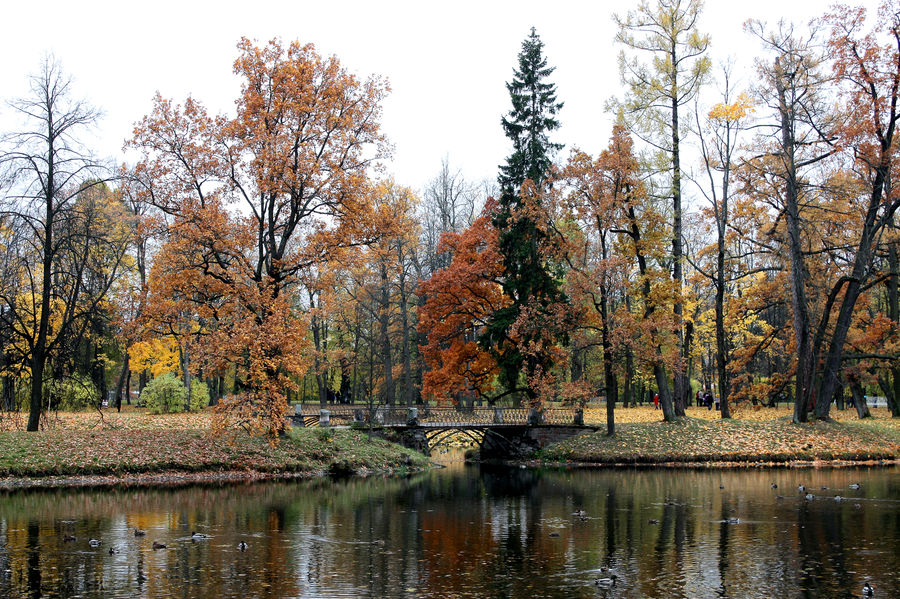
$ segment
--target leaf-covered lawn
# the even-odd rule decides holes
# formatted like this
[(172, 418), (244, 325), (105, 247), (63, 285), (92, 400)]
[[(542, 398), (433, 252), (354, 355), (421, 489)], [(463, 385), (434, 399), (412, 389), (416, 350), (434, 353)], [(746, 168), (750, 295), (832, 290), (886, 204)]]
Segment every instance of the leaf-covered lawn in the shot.
[(861, 460), (898, 459), (900, 455), (900, 422), (896, 419), (879, 418), (853, 421), (818, 422), (796, 426), (786, 419), (751, 420), (747, 419), (711, 420), (690, 417), (677, 423), (651, 422), (617, 422), (615, 438), (606, 437), (605, 430), (580, 436), (545, 449), (543, 459), (596, 463), (739, 462), (777, 462), (827, 460)]
[[(102, 414), (96, 410), (80, 412), (54, 412), (47, 415), (41, 420), (42, 430), (113, 430), (122, 429), (129, 430), (140, 429), (163, 430), (209, 430), (212, 416), (211, 409), (189, 413), (153, 415), (141, 408), (123, 406), (122, 413), (110, 408), (102, 410)], [(27, 419), (27, 414), (0, 413), (0, 430), (24, 430)]]
[[(776, 408), (769, 408), (744, 404), (732, 409), (732, 415), (733, 419), (759, 421), (786, 420), (790, 421), (794, 407), (783, 404)], [(663, 420), (662, 411), (655, 409), (652, 404), (631, 408), (623, 408), (617, 405), (615, 411), (615, 419), (617, 423), (641, 422), (657, 422)], [(588, 407), (585, 411), (585, 420), (588, 424), (605, 425), (606, 421), (606, 409), (604, 405), (597, 407)], [(686, 412), (688, 417), (709, 420), (721, 420), (720, 413), (714, 409), (710, 410), (704, 407), (687, 407)], [(832, 409), (829, 416), (834, 420), (842, 422), (851, 421), (859, 421), (856, 411), (852, 409), (840, 410)], [(875, 408), (870, 410), (873, 416), (879, 420), (886, 419), (890, 420), (890, 411), (886, 408)]]
[(184, 472), (246, 471), (264, 473), (314, 473), (324, 471), (386, 470), (401, 467), (422, 467), (428, 463), (424, 457), (382, 440), (366, 438), (364, 434), (347, 430), (329, 432), (312, 429), (294, 431), (273, 448), (264, 439), (239, 436), (231, 443), (223, 437), (213, 437), (201, 430), (156, 430), (152, 429), (86, 430), (71, 428), (29, 433), (18, 431), (0, 433), (0, 476), (117, 475), (171, 471)]

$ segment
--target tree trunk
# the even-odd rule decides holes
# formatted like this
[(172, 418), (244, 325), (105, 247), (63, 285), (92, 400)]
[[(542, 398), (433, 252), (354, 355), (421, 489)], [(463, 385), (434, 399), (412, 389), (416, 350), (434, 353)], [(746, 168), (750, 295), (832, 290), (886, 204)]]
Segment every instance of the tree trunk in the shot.
[(124, 355), (122, 368), (118, 378), (115, 391), (116, 403), (116, 408), (118, 412), (121, 412), (122, 396), (125, 383), (129, 370), (129, 354), (125, 350)]
[(42, 411), (43, 393), (42, 385), (44, 376), (45, 358), (43, 348), (38, 349), (37, 346), (33, 354), (31, 369), (31, 381), (29, 418), (26, 431), (35, 431), (39, 430), (39, 424)]
[(570, 377), (573, 382), (581, 381), (584, 376), (584, 349), (573, 345), (571, 352), (570, 369)]
[(179, 347), (179, 350), (181, 358), (181, 364), (184, 384), (186, 389), (185, 404), (185, 411), (190, 412), (191, 381), (191, 377), (189, 367), (189, 355), (187, 347), (183, 348)]
[(402, 243), (398, 247), (398, 258), (400, 270), (399, 283), (402, 340), (401, 344), (403, 380), (403, 387), (402, 391), (404, 403), (407, 407), (411, 407), (414, 402), (411, 376), (412, 374), (409, 338), (410, 336), (406, 281), (407, 274), (403, 263), (403, 259)]
[(99, 344), (94, 346), (94, 350), (92, 368), (92, 377), (99, 394), (99, 398), (98, 407), (102, 407), (104, 401), (108, 401), (108, 388), (106, 380), (106, 372), (105, 361), (100, 356), (100, 349)]
[(660, 405), (662, 409), (665, 422), (672, 422), (676, 420), (676, 416), (675, 412), (667, 375), (660, 359), (655, 362), (653, 367), (654, 375), (657, 386), (660, 399)]
[(797, 348), (796, 387), (793, 416), (793, 423), (806, 422), (811, 403), (813, 368), (813, 355), (810, 343), (810, 321), (805, 284), (806, 271), (804, 267), (799, 208), (799, 187), (795, 157), (796, 141), (794, 136), (795, 114), (795, 106), (788, 98), (788, 89), (785, 84), (794, 85), (793, 81), (783, 81), (780, 57), (775, 60), (775, 84), (779, 105), (779, 118), (782, 165), (784, 169), (784, 211), (787, 230), (791, 281), (791, 304), (793, 315), (793, 327)]
[(850, 383), (851, 392), (853, 397), (854, 404), (860, 419), (871, 417), (871, 416), (860, 382), (857, 380), (851, 380)]
[(8, 372), (7, 368), (12, 365), (12, 360), (11, 355), (5, 351), (0, 354), (1, 367), (0, 371), (6, 372), (2, 378), (2, 398), (0, 398), (0, 409), (6, 412), (11, 412), (16, 411), (15, 384), (15, 380)]
[(3, 411), (10, 412), (16, 411), (15, 392), (14, 381), (13, 377), (7, 375), (3, 377), (3, 388), (2, 401)]
[(900, 416), (900, 366), (895, 366), (891, 368), (892, 374), (892, 387), (893, 393), (888, 395), (889, 399), (888, 406), (891, 412), (892, 417), (896, 418)]
[(389, 332), (390, 308), (390, 300), (388, 284), (388, 274), (386, 265), (382, 262), (381, 269), (381, 303), (379, 319), (380, 332), (380, 336), (382, 344), (382, 363), (384, 382), (383, 391), (384, 403), (387, 405), (394, 405), (395, 393), (392, 368), (393, 370), (392, 355)]
[(623, 404), (626, 407), (635, 407), (636, 405), (634, 389), (634, 364), (633, 353), (630, 348), (627, 348), (625, 354), (625, 394)]
[[(888, 280), (888, 307), (889, 317), (894, 324), (895, 332), (900, 328), (900, 255), (898, 255), (898, 242), (889, 242), (888, 247), (888, 260), (890, 271), (890, 276)], [(900, 417), (900, 363), (894, 361), (891, 368), (892, 393), (885, 392), (892, 417)], [(893, 227), (893, 217), (889, 221), (889, 226)]]
[(607, 436), (611, 437), (615, 435), (615, 420), (614, 415), (617, 390), (612, 367), (613, 357), (612, 353), (608, 319), (608, 295), (605, 282), (600, 286), (601, 310), (601, 316), (602, 320), (601, 329), (603, 348), (604, 372), (604, 377), (606, 392)]
[(823, 368), (821, 385), (818, 396), (820, 401), (816, 407), (816, 417), (827, 419), (840, 373), (844, 344), (852, 322), (853, 311), (862, 289), (862, 283), (866, 277), (871, 260), (871, 247), (878, 229), (875, 224), (878, 217), (878, 211), (881, 204), (881, 183), (885, 179), (880, 169), (875, 180), (863, 230), (855, 255), (852, 273), (846, 287), (832, 335), (830, 344)]
[[(320, 407), (324, 409), (328, 403), (328, 374), (327, 369), (324, 364), (323, 356), (326, 356), (328, 343), (327, 338), (327, 332), (324, 325), (318, 316), (314, 315), (311, 321), (315, 351), (313, 367)], [(314, 292), (309, 292), (309, 299), (311, 308), (315, 308), (315, 296)]]
[[(686, 401), (690, 388), (685, 369), (688, 348), (685, 339), (682, 293), (683, 279), (682, 207), (680, 161), (680, 139), (678, 102), (679, 98), (676, 75), (678, 70), (673, 68), (671, 101), (672, 119), (672, 178), (673, 216), (673, 280), (675, 284), (675, 297), (674, 310), (677, 326), (677, 343), (679, 358), (674, 374), (674, 415), (680, 417), (685, 416)], [(677, 58), (674, 44), (670, 52), (673, 66)]]
[[(651, 291), (650, 282), (647, 276), (647, 264), (646, 259), (641, 250), (641, 237), (636, 214), (633, 205), (628, 205), (627, 210), (631, 230), (629, 234), (632, 240), (640, 274), (643, 279), (643, 283), (641, 287), (641, 295), (645, 306), (644, 315), (644, 320), (650, 319), (655, 309), (651, 299)], [(665, 370), (662, 347), (655, 338), (657, 333), (654, 326), (651, 336), (654, 340), (657, 358), (654, 362), (653, 369), (665, 422), (673, 422), (677, 417), (669, 385), (668, 377)]]
[[(43, 407), (43, 384), (44, 372), (47, 356), (47, 349), (49, 326), (49, 321), (51, 314), (50, 308), (53, 258), (53, 232), (54, 200), (55, 190), (49, 188), (45, 197), (45, 211), (44, 234), (42, 249), (41, 307), (38, 326), (38, 332), (32, 352), (31, 369), (31, 386), (29, 412), (29, 417), (26, 430), (31, 432), (39, 430), (40, 417)], [(51, 188), (54, 181), (53, 163), (51, 159), (47, 179)], [(53, 156), (53, 148), (52, 143), (48, 155)]]
[(726, 419), (731, 417), (728, 397), (730, 392), (727, 369), (727, 355), (726, 338), (724, 324), (724, 295), (725, 291), (724, 254), (724, 240), (720, 226), (719, 249), (717, 259), (717, 270), (715, 304), (716, 356), (717, 376), (719, 382), (718, 391), (720, 402), (721, 418)]

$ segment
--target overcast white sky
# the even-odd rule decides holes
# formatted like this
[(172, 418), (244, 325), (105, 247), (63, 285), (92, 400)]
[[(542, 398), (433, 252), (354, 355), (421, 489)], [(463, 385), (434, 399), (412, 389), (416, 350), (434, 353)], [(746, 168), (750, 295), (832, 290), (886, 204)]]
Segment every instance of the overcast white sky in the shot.
[[(470, 180), (493, 179), (510, 149), (500, 127), (500, 117), (510, 108), (504, 83), (510, 80), (522, 40), (533, 25), (543, 39), (560, 100), (565, 102), (556, 141), (597, 153), (608, 141), (610, 121), (602, 109), (605, 101), (620, 90), (612, 12), (625, 13), (637, 0), (612, 2), (459, 0), (446, 2), (353, 0), (276, 2), (265, 0), (198, 2), (190, 1), (25, 1), (4, 3), (0, 51), (0, 98), (11, 99), (27, 93), (27, 75), (38, 70), (43, 54), (52, 53), (75, 82), (75, 94), (105, 111), (94, 146), (98, 153), (123, 161), (121, 147), (136, 121), (149, 111), (154, 92), (181, 102), (188, 94), (204, 103), (211, 113), (231, 112), (240, 86), (231, 69), (241, 35), (264, 42), (274, 37), (314, 43), (322, 54), (337, 54), (346, 68), (363, 76), (376, 73), (389, 79), (393, 91), (384, 105), (383, 128), (396, 148), (389, 168), (398, 182), (419, 189), (436, 174), (444, 156)], [(744, 34), (741, 25), (749, 17), (775, 22), (782, 17), (802, 24), (824, 12), (831, 3), (819, 0), (756, 0), (752, 2), (708, 0), (700, 29), (712, 35), (711, 55), (715, 62), (732, 54), (745, 61), (758, 51), (758, 45)], [(1, 106), (0, 130), (10, 129), (9, 108)], [(753, 75), (744, 70), (745, 82)]]

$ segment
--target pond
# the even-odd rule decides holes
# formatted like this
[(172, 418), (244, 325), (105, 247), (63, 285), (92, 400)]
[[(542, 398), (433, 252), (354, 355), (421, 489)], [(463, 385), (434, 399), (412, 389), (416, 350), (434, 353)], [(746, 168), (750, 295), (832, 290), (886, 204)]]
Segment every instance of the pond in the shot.
[[(301, 481), (173, 488), (81, 489), (6, 492), (0, 495), (0, 597), (425, 597), (558, 598), (587, 597), (859, 597), (867, 580), (878, 597), (900, 597), (900, 468), (736, 470), (646, 469), (565, 470), (477, 467), (451, 462), (447, 468), (410, 477)], [(797, 488), (801, 484), (815, 497), (808, 499)]]

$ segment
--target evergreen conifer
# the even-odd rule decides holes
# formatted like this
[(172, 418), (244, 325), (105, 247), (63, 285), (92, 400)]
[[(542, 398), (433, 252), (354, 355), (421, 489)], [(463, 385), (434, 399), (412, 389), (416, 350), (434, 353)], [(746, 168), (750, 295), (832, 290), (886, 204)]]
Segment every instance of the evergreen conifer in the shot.
[[(509, 331), (526, 306), (545, 313), (552, 304), (566, 300), (559, 283), (560, 278), (545, 258), (541, 250), (548, 237), (531, 211), (524, 211), (523, 185), (527, 189), (528, 201), (538, 201), (548, 185), (553, 156), (563, 145), (549, 141), (549, 133), (560, 127), (556, 116), (563, 104), (557, 101), (555, 85), (547, 80), (554, 70), (543, 55), (543, 43), (533, 27), (522, 45), (512, 82), (506, 83), (513, 107), (502, 120), (503, 131), (513, 144), (513, 152), (501, 167), (499, 177), (500, 195), (493, 225), (499, 230), (499, 245), (504, 261), (504, 291), (512, 301), (511, 305), (497, 311), (482, 333), (480, 343), (495, 352), (501, 369), (501, 383), (510, 391), (520, 389), (520, 374), (530, 377), (537, 372), (549, 372), (553, 359), (547, 352), (524, 355), (519, 349), (549, 333), (539, 327), (528, 327), (521, 332), (518, 346), (509, 341)], [(531, 401), (535, 399), (535, 391), (526, 385), (524, 389)]]

